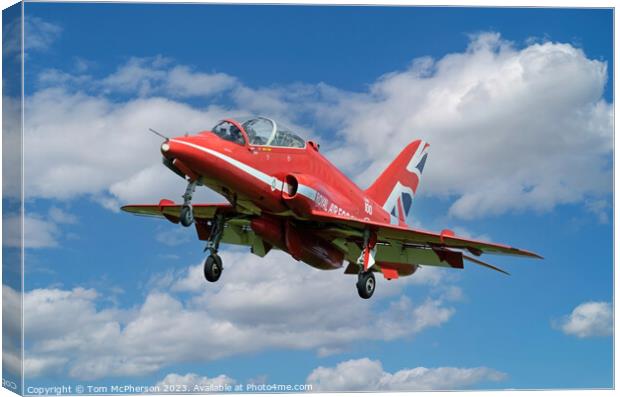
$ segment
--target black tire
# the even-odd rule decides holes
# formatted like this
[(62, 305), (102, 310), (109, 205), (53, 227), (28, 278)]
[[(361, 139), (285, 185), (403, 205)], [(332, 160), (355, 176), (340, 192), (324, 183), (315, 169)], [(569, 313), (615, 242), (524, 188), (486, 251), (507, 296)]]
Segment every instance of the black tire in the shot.
[(204, 276), (206, 280), (210, 282), (214, 282), (218, 281), (220, 277), (223, 270), (222, 262), (220, 257), (216, 254), (211, 254), (205, 259), (204, 266)]
[(193, 210), (190, 206), (183, 206), (181, 210), (179, 218), (180, 222), (183, 226), (188, 227), (192, 225), (194, 221)]
[(370, 270), (366, 272), (362, 273), (358, 276), (358, 280), (357, 284), (356, 284), (359, 296), (364, 299), (369, 299), (373, 295), (376, 285), (376, 281), (374, 275)]

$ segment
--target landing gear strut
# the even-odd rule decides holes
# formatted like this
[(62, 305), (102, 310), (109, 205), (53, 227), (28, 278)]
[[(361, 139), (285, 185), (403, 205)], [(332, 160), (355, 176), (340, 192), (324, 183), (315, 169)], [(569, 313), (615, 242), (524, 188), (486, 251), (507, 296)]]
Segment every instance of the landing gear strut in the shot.
[(223, 270), (223, 265), (220, 256), (217, 254), (219, 246), (223, 233), (225, 220), (223, 215), (217, 214), (213, 222), (211, 234), (207, 242), (205, 249), (210, 251), (210, 255), (205, 259), (203, 271), (205, 279), (210, 282), (214, 282), (218, 281)]
[(183, 196), (184, 202), (181, 210), (179, 219), (181, 224), (186, 227), (188, 227), (192, 225), (194, 221), (193, 206), (192, 208), (191, 202), (193, 194), (198, 183), (198, 180), (188, 182), (186, 190)]
[(367, 229), (364, 232), (364, 238), (362, 251), (357, 263), (360, 267), (360, 271), (358, 275), (358, 280), (356, 285), (359, 296), (364, 299), (369, 299), (374, 293), (376, 282), (372, 269), (375, 263), (374, 255), (376, 251), (375, 247), (376, 243), (376, 234), (372, 233)]

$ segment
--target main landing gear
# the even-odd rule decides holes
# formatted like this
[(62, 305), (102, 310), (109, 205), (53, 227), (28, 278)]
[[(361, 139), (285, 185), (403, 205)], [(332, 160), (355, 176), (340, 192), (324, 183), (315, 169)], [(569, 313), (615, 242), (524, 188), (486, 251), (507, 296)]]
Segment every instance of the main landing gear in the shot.
[(357, 261), (360, 268), (356, 285), (359, 296), (364, 299), (368, 299), (371, 298), (375, 290), (376, 282), (372, 269), (375, 263), (374, 255), (376, 251), (375, 247), (377, 239), (375, 233), (371, 233), (367, 228), (364, 232), (363, 248), (360, 256)]
[(203, 270), (205, 279), (210, 282), (214, 282), (218, 281), (220, 277), (223, 270), (222, 261), (219, 255), (215, 254), (211, 254), (204, 260), (204, 268)]
[(205, 279), (210, 282), (214, 282), (218, 281), (223, 270), (222, 258), (217, 254), (219, 246), (223, 233), (225, 220), (223, 214), (217, 214), (213, 221), (212, 230), (206, 246), (205, 251), (209, 250), (210, 254), (205, 260), (204, 263), (203, 271)]
[(356, 284), (358, 293), (361, 298), (365, 299), (369, 299), (373, 295), (375, 288), (376, 283), (374, 275), (372, 271), (367, 271), (358, 273), (358, 280)]

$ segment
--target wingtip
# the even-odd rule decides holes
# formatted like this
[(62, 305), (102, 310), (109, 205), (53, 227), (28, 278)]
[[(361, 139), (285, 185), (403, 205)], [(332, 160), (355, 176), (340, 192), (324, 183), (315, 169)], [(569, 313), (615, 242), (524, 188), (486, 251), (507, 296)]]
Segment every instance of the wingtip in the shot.
[(537, 259), (544, 259), (544, 257), (536, 253), (532, 252), (526, 252), (528, 253), (530, 257)]
[(136, 205), (127, 204), (129, 205), (124, 205), (120, 207), (120, 210), (124, 212), (130, 213), (134, 213), (136, 211), (131, 211), (133, 210), (131, 209), (136, 207)]
[(534, 252), (520, 249), (512, 247), (514, 248), (511, 248), (517, 252), (517, 254), (537, 259), (545, 259), (542, 256)]

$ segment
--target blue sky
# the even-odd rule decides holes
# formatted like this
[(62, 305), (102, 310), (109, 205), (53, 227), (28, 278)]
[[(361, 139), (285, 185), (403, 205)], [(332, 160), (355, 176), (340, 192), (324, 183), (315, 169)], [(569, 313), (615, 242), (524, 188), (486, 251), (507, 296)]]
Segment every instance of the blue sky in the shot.
[[(441, 388), (575, 388), (612, 386), (612, 345), (608, 305), (613, 294), (611, 197), (612, 11), (600, 10), (445, 8), (71, 4), (27, 3), (26, 140), (32, 143), (26, 181), (27, 209), (35, 246), (26, 249), (26, 290), (51, 295), (49, 322), (60, 312), (86, 321), (74, 339), (92, 344), (97, 330), (119, 327), (109, 340), (127, 344), (127, 328), (145, 325), (147, 301), (166, 295), (191, 319), (188, 326), (230, 321), (249, 334), (252, 323), (243, 297), (226, 295), (225, 284), (238, 286), (246, 269), (261, 272), (256, 285), (276, 288), (269, 281), (292, 271), (291, 287), (298, 278), (330, 289), (320, 307), (373, 313), (358, 335), (331, 318), (307, 325), (300, 319), (287, 323), (287, 305), (272, 302), (249, 308), (265, 317), (255, 322), (276, 337), (290, 326), (297, 339), (316, 338), (313, 342), (260, 342), (252, 349), (244, 339), (219, 358), (210, 350), (164, 355), (165, 359), (130, 374), (111, 358), (100, 370), (89, 367), (88, 348), (44, 349), (43, 344), (59, 340), (33, 331), (26, 352), (43, 364), (26, 378), (26, 385), (135, 383), (155, 384), (171, 373), (211, 378), (223, 374), (242, 383), (260, 376), (277, 383), (304, 383), (311, 373), (328, 389), (338, 389), (331, 381), (345, 362), (369, 373), (367, 386), (348, 384), (339, 387), (373, 389), (377, 361), (387, 375), (417, 367), (462, 369), (457, 382), (430, 385)], [(184, 184), (159, 164), (158, 141), (145, 132), (145, 126), (176, 132), (203, 130), (214, 117), (241, 110), (271, 114), (318, 138), (327, 156), (363, 185), (372, 179), (399, 148), (420, 134), (432, 144), (428, 166), (413, 211), (414, 223), (428, 229), (454, 228), (459, 233), (480, 236), (541, 253), (543, 262), (491, 256), (488, 260), (510, 271), (510, 277), (470, 266), (463, 271), (427, 270), (393, 286), (382, 283), (373, 302), (359, 302), (351, 279), (337, 272), (322, 274), (278, 255), (261, 269), (262, 260), (237, 249), (224, 251), (228, 267), (218, 285), (192, 284), (192, 270), (202, 260), (202, 247), (191, 231), (157, 220), (138, 218), (116, 211), (118, 206), (134, 200), (157, 202), (161, 196), (179, 200)], [(377, 324), (381, 315), (411, 328), (394, 334)], [(471, 83), (473, 88), (456, 108), (450, 102), (460, 87)], [(117, 354), (130, 362), (149, 352), (122, 350)], [(214, 306), (226, 297), (240, 300), (226, 312)], [(139, 335), (160, 344), (160, 334), (152, 330)], [(343, 342), (334, 331), (340, 327), (355, 337)], [(43, 317), (36, 326), (58, 330)], [(377, 134), (392, 144), (377, 149)], [(512, 76), (513, 65), (521, 65), (526, 72)], [(294, 302), (300, 292), (282, 292)], [(305, 335), (304, 330), (315, 327), (321, 332)], [(203, 200), (216, 198), (202, 192)], [(169, 328), (163, 317), (160, 329)], [(579, 313), (586, 319), (576, 325)]]

